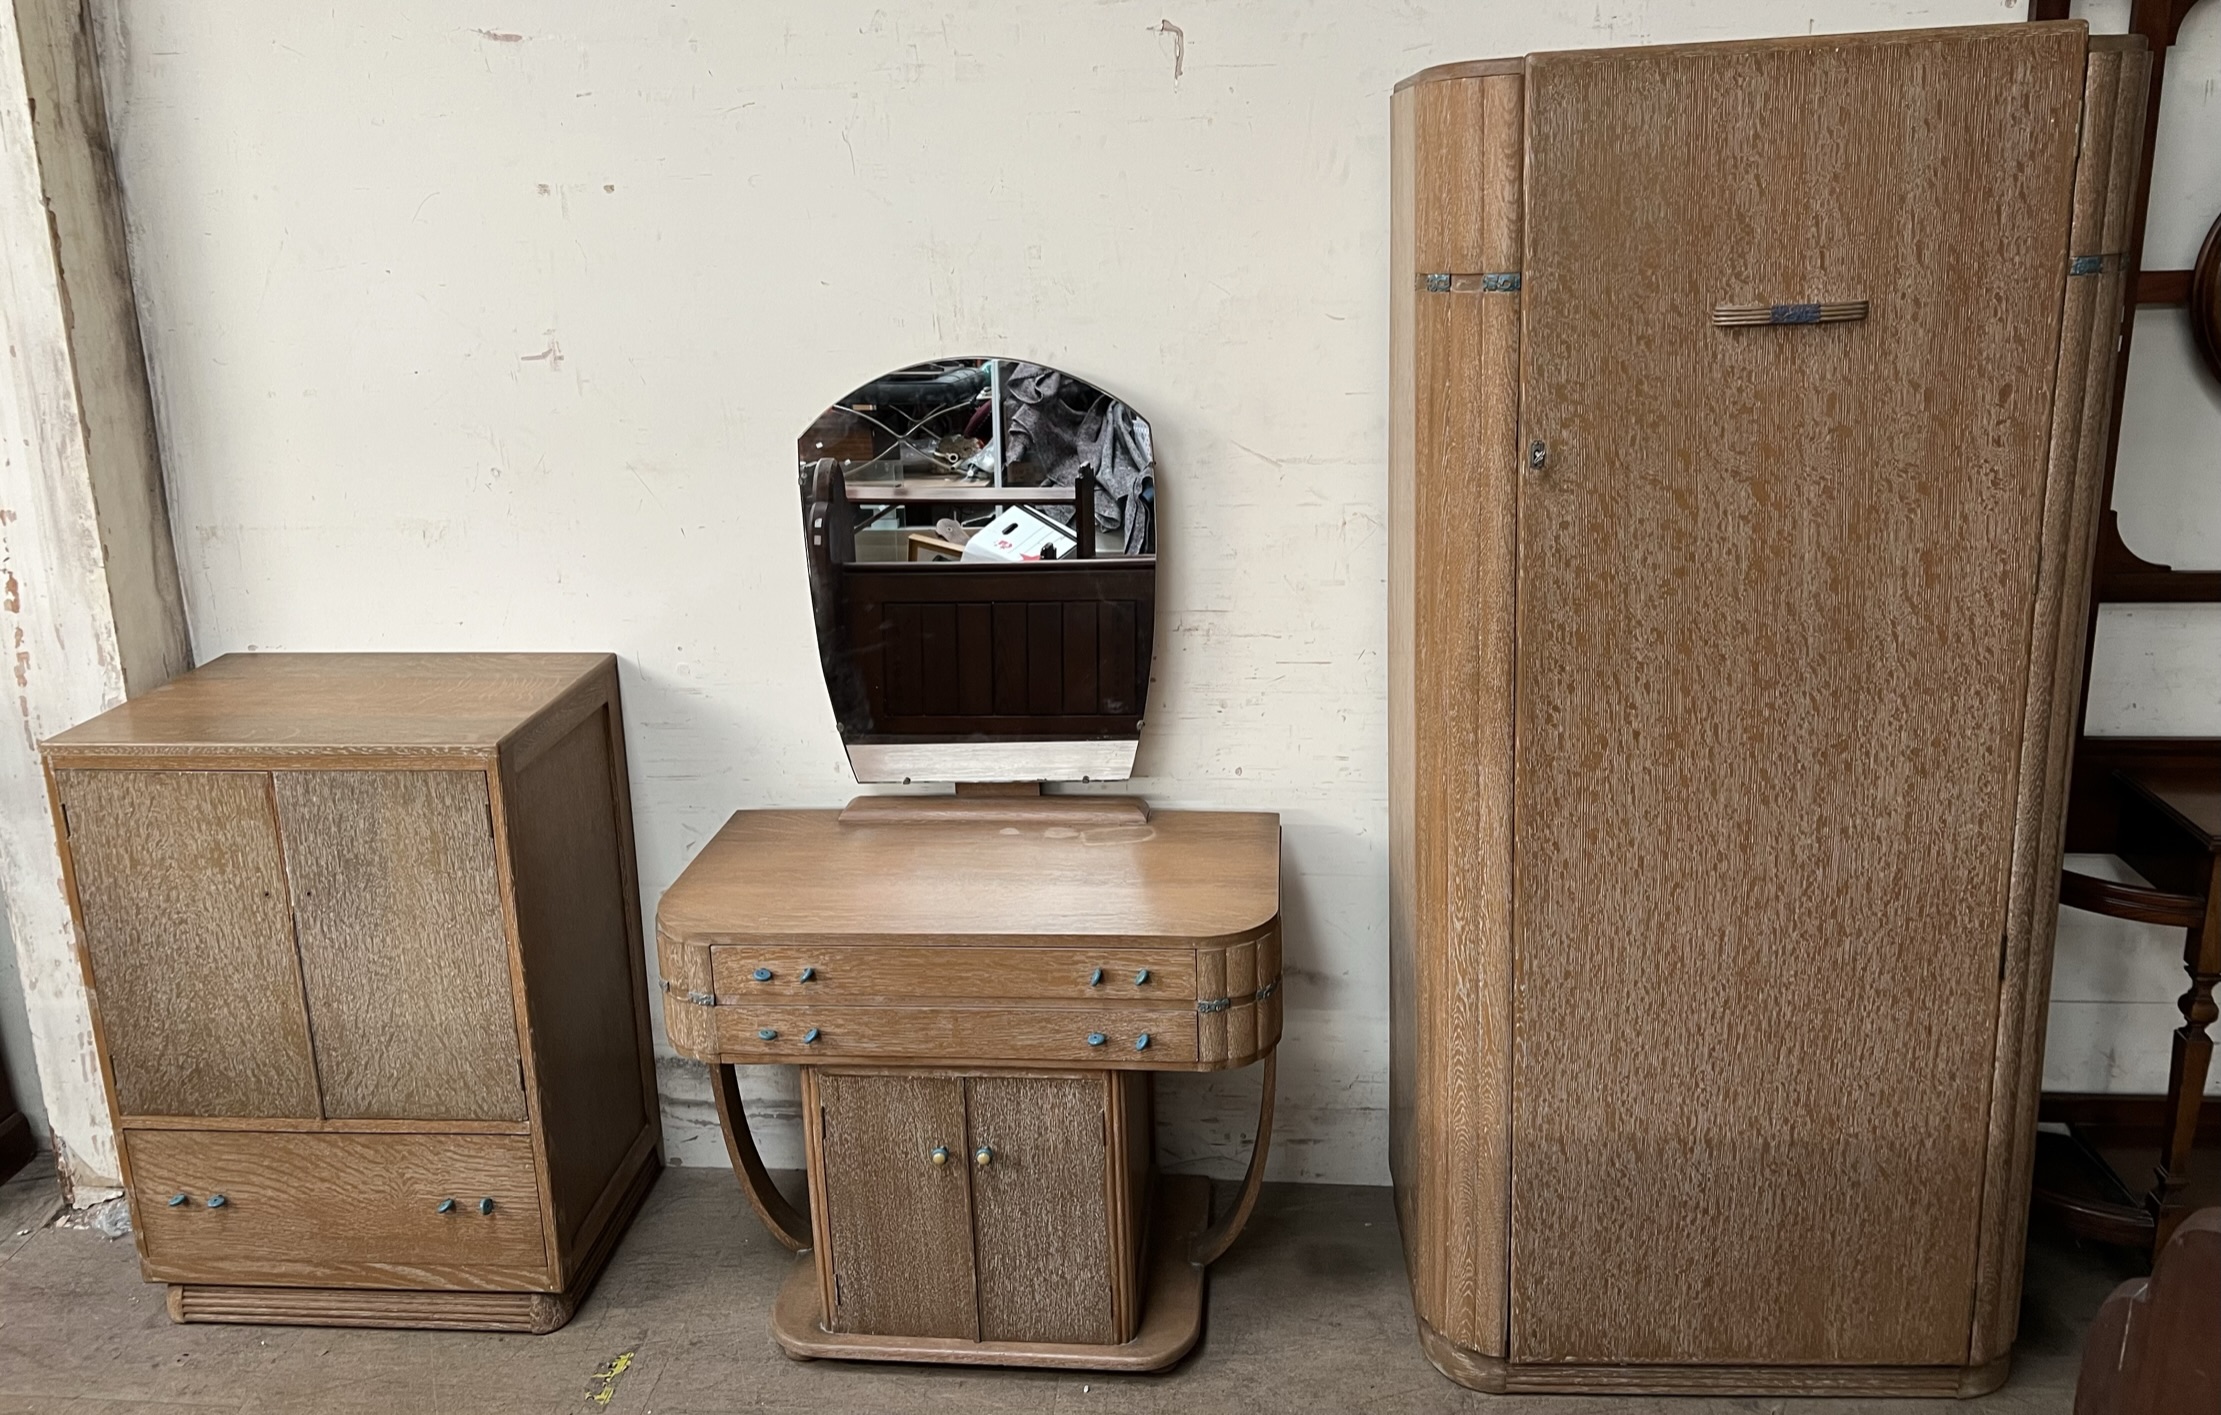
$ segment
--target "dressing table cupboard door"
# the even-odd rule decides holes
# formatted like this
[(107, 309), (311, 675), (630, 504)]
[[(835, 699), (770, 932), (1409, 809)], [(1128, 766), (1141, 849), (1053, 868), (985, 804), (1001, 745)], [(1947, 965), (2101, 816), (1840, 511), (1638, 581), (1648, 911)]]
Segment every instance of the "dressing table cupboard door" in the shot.
[(53, 774), (68, 836), (83, 933), (120, 1116), (317, 1118), (320, 1114), (316, 1072), (297, 962), (283, 856), (268, 774), (256, 771), (62, 770)]
[(272, 779), (286, 861), (325, 1115), (332, 1119), (525, 1120), (525, 1105), (486, 777), (481, 771), (280, 771)]
[(1095, 1075), (1055, 1078), (979, 1075), (965, 1081), (973, 1170), (972, 1189), (981, 1340), (1114, 1344), (1126, 1337), (1116, 1330), (1105, 1172), (1105, 1080)]
[(819, 1264), (828, 1328), (836, 1332), (976, 1339), (980, 1336), (974, 1277), (971, 1196), (973, 1161), (966, 1140), (964, 1082), (953, 1076), (815, 1073), (804, 1098), (819, 1120), (813, 1131), (820, 1151), (810, 1168), (824, 1185), (817, 1208), (817, 1244), (830, 1261)]

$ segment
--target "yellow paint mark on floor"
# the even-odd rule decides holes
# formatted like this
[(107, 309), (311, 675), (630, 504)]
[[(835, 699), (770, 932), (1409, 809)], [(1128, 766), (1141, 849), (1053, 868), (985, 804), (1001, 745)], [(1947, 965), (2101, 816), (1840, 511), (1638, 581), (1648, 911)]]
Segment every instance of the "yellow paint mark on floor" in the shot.
[(636, 1358), (636, 1350), (627, 1350), (614, 1357), (589, 1378), (588, 1399), (595, 1407), (607, 1407), (613, 1398), (618, 1380), (633, 1365)]

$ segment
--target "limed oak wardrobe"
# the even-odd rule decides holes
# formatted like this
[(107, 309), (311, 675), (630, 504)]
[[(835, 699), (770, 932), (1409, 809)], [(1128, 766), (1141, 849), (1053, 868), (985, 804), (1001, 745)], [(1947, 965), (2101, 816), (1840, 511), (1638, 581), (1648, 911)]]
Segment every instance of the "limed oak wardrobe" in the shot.
[(2131, 182), (2143, 130), (2144, 50), (2061, 23), (1529, 56), (1427, 70), (1393, 96), (1392, 735), (1393, 1175), (1423, 1341), (1445, 1373), (1482, 1389), (1974, 1393), (2002, 1382), (2015, 1329), (2070, 734)]

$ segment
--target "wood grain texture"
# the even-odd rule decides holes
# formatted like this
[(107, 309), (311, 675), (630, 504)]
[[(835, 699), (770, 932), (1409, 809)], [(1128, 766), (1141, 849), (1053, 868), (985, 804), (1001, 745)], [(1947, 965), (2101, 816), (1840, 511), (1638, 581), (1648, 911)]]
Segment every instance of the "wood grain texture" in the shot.
[(1770, 1365), (1609, 1365), (1545, 1362), (1519, 1363), (1460, 1347), (1422, 1321), (1419, 1328), (1422, 1346), (1432, 1364), (1456, 1383), (1491, 1394), (1557, 1394), (1585, 1392), (1606, 1395), (1830, 1396), (1973, 1397), (1991, 1393), (2003, 1385), (2009, 1373), (2009, 1358), (2002, 1357), (1980, 1366)]
[(735, 815), (666, 892), (657, 909), (659, 935), (717, 943), (809, 941), (1071, 946), (1236, 943), (1267, 928), (1278, 915), (1278, 816), (1258, 813), (1161, 812), (1148, 825), (1090, 830), (949, 822), (842, 826), (838, 811), (743, 811)]
[[(2068, 796), (2086, 644), (2085, 635), (2115, 378), (2116, 343), (2107, 335), (2119, 324), (2126, 286), (2119, 260), (2108, 260), (2099, 274), (2065, 281), (2047, 455), (2041, 547), (2028, 638), (2028, 661), (2013, 829), (2007, 927), (1996, 1028), (1970, 1359), (1978, 1363), (2008, 1354), (2016, 1331), (2028, 1209)], [(2068, 237), (2069, 257), (2114, 255), (2128, 238), (2127, 218), (2139, 167), (2148, 84), (2148, 54), (2139, 41), (2093, 43), (2086, 61), (2083, 105)]]
[(303, 981), (309, 1003), (325, 1112), (328, 1117), (523, 1120), (525, 1110), (504, 923), (498, 895), (486, 778), (459, 772), (291, 771), (272, 776), (288, 872)]
[(1397, 354), (1392, 470), (1392, 828), (1393, 1164), (1416, 1306), (1421, 1315), (1476, 1350), (1502, 1353), (1510, 1147), (1509, 1101), (1512, 916), (1512, 657), (1519, 451), (1521, 293), (1481, 290), (1415, 293), (1413, 272), (1507, 272), (1522, 268), (1523, 78), (1519, 69), (1417, 84), (1398, 93), (1398, 171), (1409, 185), (1397, 195)]
[[(220, 1284), (552, 1290), (530, 1141), (512, 1137), (199, 1133), (170, 1131), (127, 1132), (134, 1184), (132, 1212), (149, 1279)], [(215, 1209), (206, 1202), (219, 1193), (227, 1202)], [(493, 1199), (492, 1213), (480, 1213), (479, 1202)], [(456, 1201), (452, 1212), (438, 1212), (445, 1200)]]
[(317, 1085), (269, 778), (261, 773), (74, 771), (56, 773), (87, 966), (119, 1114), (320, 1117)]
[[(848, 1333), (978, 1339), (970, 1191), (972, 1166), (966, 1144), (964, 1083), (953, 1077), (829, 1072), (816, 1077), (823, 1198), (814, 1211), (821, 1278), (835, 1293), (828, 1329)], [(950, 1150), (948, 1162), (936, 1166), (928, 1156), (938, 1146)]]
[[(707, 1009), (716, 1028), (715, 1058), (739, 1064), (820, 1064), (846, 1060), (919, 1063), (1050, 1064), (1059, 1066), (1150, 1069), (1214, 1069), (1247, 1063), (1253, 1055), (1208, 1066), (1196, 1062), (1197, 1014), (1193, 1007), (1087, 1006), (1041, 1003), (1026, 1008), (986, 1005), (872, 1006), (732, 1005)], [(690, 1004), (666, 997), (666, 1013)], [(1147, 1048), (1135, 1045), (1146, 1034)]]
[(499, 809), (514, 892), (516, 943), (530, 1045), (529, 1075), (536, 1090), (553, 1230), (560, 1250), (588, 1238), (584, 1223), (644, 1131), (655, 1128), (658, 1118), (643, 1097), (644, 984), (629, 825), (612, 756), (615, 705), (604, 702), (522, 763), (507, 761), (499, 779)]
[(808, 1255), (797, 1259), (777, 1297), (772, 1323), (774, 1340), (796, 1359), (832, 1359), (1139, 1372), (1162, 1370), (1191, 1351), (1201, 1333), (1207, 1270), (1185, 1261), (1187, 1246), (1209, 1217), (1210, 1183), (1201, 1176), (1181, 1175), (1160, 1178), (1151, 1202), (1155, 1234), (1148, 1261), (1148, 1287), (1141, 1324), (1132, 1340), (1113, 1346), (847, 1334), (827, 1329)]
[[(946, 999), (1057, 999), (1094, 1004), (1133, 1003), (1193, 1003), (1197, 998), (1194, 948), (1096, 948), (1092, 949), (766, 944), (712, 947), (713, 986), (721, 1006), (745, 1006), (761, 1001), (829, 1003)], [(770, 978), (756, 979), (757, 970), (769, 971)]]
[[(1518, 866), (1510, 1348), (1516, 1362), (1949, 1366), (1967, 1361), (2010, 851), (2083, 62), (2080, 25), (2006, 27), (1533, 57), (1529, 62), (1524, 440), (1548, 445), (1547, 469), (1520, 488), (1517, 646)], [(1718, 302), (1869, 299), (1870, 320), (1817, 328), (1713, 330), (1707, 313)], [(1596, 211), (1634, 209), (1644, 222), (1597, 223)]]
[(974, 1166), (971, 1181), (979, 1338), (990, 1341), (1113, 1344), (1120, 1340), (1113, 1301), (1112, 1267), (1122, 1257), (1111, 1250), (1106, 1171), (1124, 1169), (1108, 1152), (1110, 1091), (1105, 1076), (1044, 1078), (983, 1075), (965, 1080), (969, 1151), (992, 1150), (991, 1162)]
[(228, 654), (42, 743), (51, 760), (147, 753), (256, 757), (422, 755), (485, 758), (513, 731), (582, 679), (608, 666), (607, 654)]
[(173, 1322), (194, 1323), (480, 1331), (545, 1334), (563, 1327), (576, 1310), (576, 1300), (566, 1295), (526, 1292), (450, 1292), (333, 1288), (295, 1288), (177, 1284), (170, 1287), (166, 1306)]

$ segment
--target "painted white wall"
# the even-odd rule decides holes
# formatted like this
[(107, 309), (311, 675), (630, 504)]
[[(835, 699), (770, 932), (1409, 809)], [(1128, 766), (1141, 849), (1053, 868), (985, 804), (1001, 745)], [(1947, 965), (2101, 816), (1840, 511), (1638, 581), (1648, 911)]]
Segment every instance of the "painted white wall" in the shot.
[[(921, 357), (996, 352), (1056, 363), (1119, 393), (1152, 419), (1163, 467), (1160, 651), (1136, 786), (1161, 805), (1277, 809), (1285, 817), (1289, 1011), (1275, 1176), (1374, 1183), (1385, 1180), (1385, 496), (1388, 90), (1429, 63), (1546, 48), (2018, 19), (1998, 0), (1421, 4), (683, 3), (668, 5), (107, 1), (107, 80), (196, 649), (610, 649), (622, 654), (644, 893), (651, 902), (734, 808), (838, 804), (853, 792), (815, 665), (790, 469), (794, 436), (820, 406), (865, 377)], [(1167, 1158), (1228, 1174), (1246, 1145), (1254, 1078), (1239, 1074), (1165, 1087)], [(685, 1163), (723, 1164), (699, 1073), (676, 1061), (665, 1066), (668, 1132)], [(798, 1162), (791, 1127), (766, 1135), (773, 1164)]]

